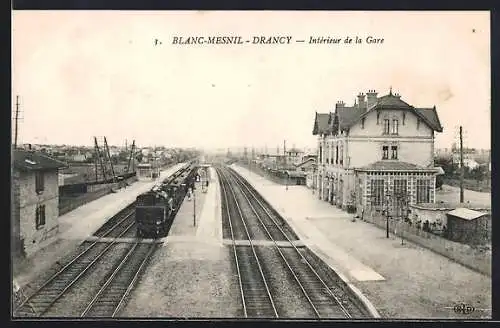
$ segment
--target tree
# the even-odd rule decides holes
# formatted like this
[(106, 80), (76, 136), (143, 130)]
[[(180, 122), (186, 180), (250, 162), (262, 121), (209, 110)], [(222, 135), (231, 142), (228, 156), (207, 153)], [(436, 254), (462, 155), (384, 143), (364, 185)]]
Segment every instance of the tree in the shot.
[(470, 171), (470, 175), (475, 181), (476, 179), (478, 186), (480, 183), (480, 182), (484, 180), (486, 176), (486, 171), (484, 166), (477, 166), (477, 167), (471, 170)]
[(436, 175), (436, 184), (435, 188), (437, 189), (441, 189), (444, 182), (442, 175), (438, 175), (437, 177)]
[(441, 166), (445, 174), (444, 175), (444, 176), (449, 178), (453, 177), (456, 172), (458, 168), (457, 164), (453, 163), (453, 160), (451, 156), (447, 157), (436, 157), (435, 160), (435, 166)]

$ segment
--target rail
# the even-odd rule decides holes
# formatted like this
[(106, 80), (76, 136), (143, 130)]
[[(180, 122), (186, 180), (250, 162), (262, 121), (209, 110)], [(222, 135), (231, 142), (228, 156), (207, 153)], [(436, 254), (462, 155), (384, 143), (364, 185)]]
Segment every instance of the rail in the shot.
[[(243, 263), (246, 264), (242, 267), (247, 270), (248, 275), (251, 276), (253, 264), (250, 258), (247, 258), (250, 262), (243, 262), (236, 257), (235, 259), (239, 268), (240, 287), (243, 295), (242, 299), (247, 317), (248, 317), (250, 312), (258, 316), (260, 315), (271, 306), (274, 317), (278, 318), (279, 317), (264, 274), (258, 257), (257, 255), (242, 212), (233, 189), (229, 182), (229, 178), (224, 174), (223, 170), (220, 170), (222, 180), (226, 179), (240, 218), (241, 218), (245, 232), (248, 238), (251, 251), (251, 258), (252, 254), (261, 277), (261, 284), (265, 287), (259, 286), (258, 282), (254, 280), (250, 277), (246, 277), (246, 274), (241, 275), (241, 268)], [(260, 294), (264, 288), (266, 294), (264, 297)], [(233, 245), (235, 244), (234, 235), (233, 236)], [(227, 196), (227, 190), (223, 187), (226, 194)], [(231, 215), (229, 215), (229, 221), (231, 221)], [(235, 252), (237, 248), (234, 246)]]
[[(114, 317), (121, 308), (125, 301), (124, 301), (135, 284), (138, 276), (142, 270), (146, 262), (150, 257), (156, 248), (156, 244), (141, 244), (141, 239), (133, 245), (107, 280), (81, 314), (81, 317), (89, 316)], [(140, 248), (145, 248), (146, 255), (140, 253), (145, 252)], [(139, 263), (134, 263), (134, 260), (139, 260)]]
[[(131, 222), (124, 230), (120, 232), (118, 236), (101, 251), (97, 255), (96, 257), (87, 264), (85, 261), (78, 262), (78, 260), (83, 258), (87, 254), (99, 243), (99, 239), (95, 241), (88, 247), (74, 258), (67, 264), (53, 275), (30, 295), (24, 302), (20, 304), (16, 310), (17, 313), (28, 304), (35, 316), (41, 316), (59, 299), (78, 281), (82, 278), (87, 271), (116, 243), (118, 238), (119, 238), (127, 232), (134, 226), (135, 222)], [(43, 309), (38, 309), (34, 306), (33, 301), (37, 296), (41, 296), (43, 301), (43, 292), (47, 290), (49, 301), (36, 302), (44, 304)], [(101, 238), (103, 238), (111, 233), (117, 227), (131, 216), (130, 214), (117, 223), (106, 232)], [(63, 284), (55, 284), (57, 278), (63, 279)], [(75, 274), (69, 270), (73, 268), (77, 269)], [(64, 274), (68, 273), (70, 276), (65, 279)], [(54, 287), (50, 288), (49, 284), (54, 283)], [(65, 280), (69, 280), (69, 283)]]
[[(351, 316), (349, 312), (344, 306), (337, 296), (336, 296), (317, 272), (307, 260), (292, 241), (288, 237), (287, 235), (280, 226), (274, 219), (262, 202), (258, 198), (253, 191), (252, 191), (238, 174), (229, 169), (229, 171), (233, 178), (233, 181), (236, 181), (238, 185), (245, 188), (247, 192), (259, 206), (280, 231), (301, 258), (301, 262), (306, 264), (306, 265), (314, 275), (323, 288), (326, 290), (346, 317), (350, 318)], [(289, 262), (272, 236), (256, 210), (249, 198), (243, 193), (248, 202), (249, 205), (268, 235), (270, 237), (279, 253), (299, 285), (303, 293), (317, 315), (319, 317), (321, 317), (320, 311), (318, 310), (318, 306), (314, 304), (315, 302), (311, 298), (306, 290), (307, 289), (300, 280), (297, 273), (293, 270)]]
[(240, 290), (240, 294), (242, 299), (242, 303), (244, 315), (246, 317), (248, 316), (247, 313), (245, 301), (245, 298), (243, 290), (240, 270), (239, 266), (235, 240), (233, 230), (232, 224), (230, 218), (230, 213), (228, 203), (227, 191), (226, 190), (221, 180), (221, 183), (220, 183), (223, 196), (226, 206), (225, 205), (227, 212), (228, 220), (230, 228), (230, 232), (232, 241), (232, 247), (234, 255), (238, 278)]

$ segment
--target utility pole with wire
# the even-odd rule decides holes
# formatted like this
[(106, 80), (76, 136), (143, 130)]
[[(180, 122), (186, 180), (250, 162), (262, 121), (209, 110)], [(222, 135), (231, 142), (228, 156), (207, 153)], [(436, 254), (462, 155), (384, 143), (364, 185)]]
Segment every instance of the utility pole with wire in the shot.
[(464, 171), (463, 152), (463, 129), (461, 125), (459, 128), (460, 148), (460, 203), (464, 203)]
[(17, 147), (18, 135), (18, 130), (19, 112), (19, 97), (17, 94), (16, 99), (16, 103), (15, 120), (15, 127), (14, 144), (14, 149), (18, 148)]

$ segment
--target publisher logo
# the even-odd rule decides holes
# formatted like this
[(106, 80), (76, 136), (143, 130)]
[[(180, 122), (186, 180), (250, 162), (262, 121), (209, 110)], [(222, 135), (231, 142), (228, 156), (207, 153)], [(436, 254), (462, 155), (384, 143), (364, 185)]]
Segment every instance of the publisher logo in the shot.
[(471, 305), (463, 303), (459, 303), (454, 306), (454, 312), (458, 314), (462, 314), (467, 315), (473, 313), (475, 310), (475, 308)]

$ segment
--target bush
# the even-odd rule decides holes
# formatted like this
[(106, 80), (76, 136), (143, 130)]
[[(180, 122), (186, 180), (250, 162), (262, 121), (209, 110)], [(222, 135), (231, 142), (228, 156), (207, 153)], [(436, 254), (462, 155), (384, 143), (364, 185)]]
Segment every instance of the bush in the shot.
[(347, 205), (347, 213), (351, 214), (356, 213), (356, 206), (354, 205)]

